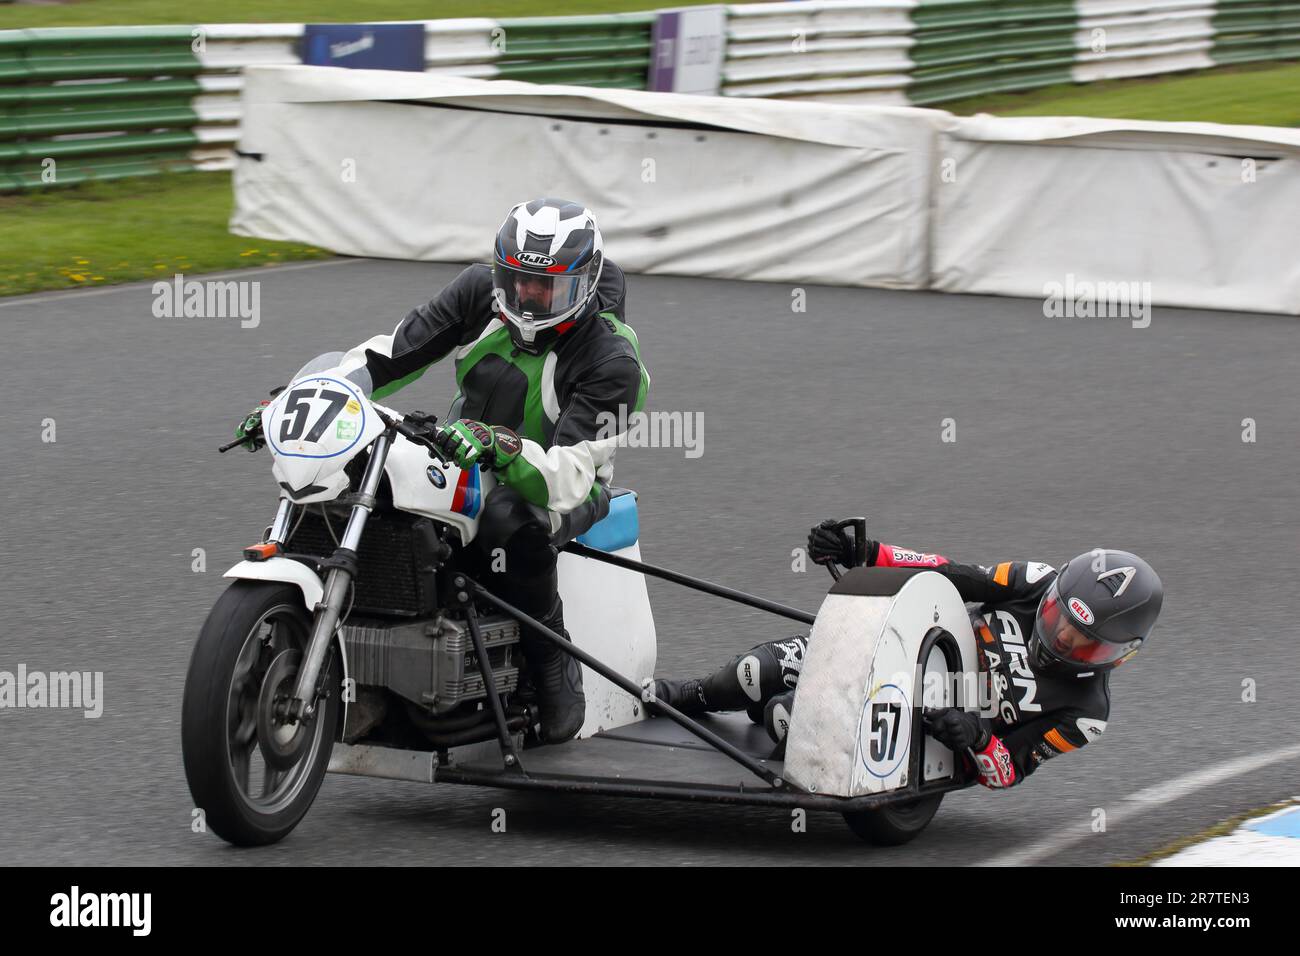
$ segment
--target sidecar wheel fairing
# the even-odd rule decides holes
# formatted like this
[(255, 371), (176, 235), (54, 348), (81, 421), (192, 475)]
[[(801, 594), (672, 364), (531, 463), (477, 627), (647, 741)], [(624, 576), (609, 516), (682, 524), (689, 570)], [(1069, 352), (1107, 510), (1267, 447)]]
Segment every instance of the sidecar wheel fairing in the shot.
[[(925, 781), (951, 780), (958, 770), (950, 751), (930, 741), (921, 731), (920, 707), (941, 706), (951, 682), (962, 706), (973, 710), (975, 702), (964, 690), (974, 684), (960, 675), (978, 673), (975, 640), (964, 603), (952, 583), (936, 571), (858, 568), (845, 574), (823, 601), (812, 630), (797, 693), (786, 750), (785, 775), (794, 785), (823, 795), (854, 796), (890, 791)], [(927, 670), (936, 677), (925, 680)]]

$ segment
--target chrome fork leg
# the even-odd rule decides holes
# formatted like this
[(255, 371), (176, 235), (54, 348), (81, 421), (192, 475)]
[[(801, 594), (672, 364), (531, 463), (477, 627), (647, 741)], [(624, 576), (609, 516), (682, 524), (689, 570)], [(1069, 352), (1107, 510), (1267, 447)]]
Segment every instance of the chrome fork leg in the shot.
[[(295, 687), (294, 696), (289, 705), (289, 720), (309, 719), (315, 711), (316, 688), (325, 656), (334, 637), (353, 576), (352, 570), (335, 565), (328, 572), (321, 602), (316, 608), (312, 636)], [(376, 440), (367, 468), (336, 558), (355, 568), (356, 551), (369, 516), (375, 504), (375, 497), (391, 443), (390, 437), (386, 432)]]

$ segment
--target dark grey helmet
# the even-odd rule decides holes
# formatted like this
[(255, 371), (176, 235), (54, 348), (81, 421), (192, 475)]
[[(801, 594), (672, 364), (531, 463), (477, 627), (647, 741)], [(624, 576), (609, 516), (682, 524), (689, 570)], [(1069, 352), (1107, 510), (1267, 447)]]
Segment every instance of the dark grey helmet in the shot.
[(1061, 570), (1040, 603), (1028, 650), (1032, 668), (1039, 673), (1086, 676), (1110, 670), (1132, 657), (1147, 639), (1158, 617), (1163, 602), (1163, 585), (1158, 575), (1145, 560), (1129, 552), (1099, 549), (1072, 558)]

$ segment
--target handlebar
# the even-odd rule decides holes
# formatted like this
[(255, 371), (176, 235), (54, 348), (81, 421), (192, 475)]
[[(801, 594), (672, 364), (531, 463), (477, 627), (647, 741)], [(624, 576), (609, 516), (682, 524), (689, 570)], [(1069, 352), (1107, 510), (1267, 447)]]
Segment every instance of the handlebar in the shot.
[[(841, 530), (852, 525), (854, 531), (853, 541), (855, 552), (855, 566), (860, 566), (865, 563), (866, 516), (841, 519), (832, 526), (834, 530)], [(825, 565), (834, 580), (839, 581), (842, 576), (834, 561), (830, 561)]]
[(432, 440), (430, 435), (437, 423), (437, 416), (415, 411), (404, 415), (378, 405), (373, 405), (377, 414), (387, 427), (411, 441), (425, 447), (431, 456), (436, 458), (445, 464), (451, 464)]

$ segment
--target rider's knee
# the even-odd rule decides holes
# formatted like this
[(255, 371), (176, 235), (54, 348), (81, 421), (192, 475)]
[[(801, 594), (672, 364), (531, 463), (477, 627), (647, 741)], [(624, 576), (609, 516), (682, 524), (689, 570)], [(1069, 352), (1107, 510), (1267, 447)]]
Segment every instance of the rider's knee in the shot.
[[(483, 553), (492, 555), (499, 550), (504, 552), (508, 559), (515, 559), (529, 565), (548, 562), (549, 541), (549, 523), (544, 510), (530, 503), (516, 491), (504, 485), (499, 485), (486, 497), (475, 542)], [(555, 561), (552, 553), (549, 562)]]

